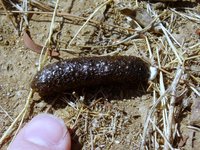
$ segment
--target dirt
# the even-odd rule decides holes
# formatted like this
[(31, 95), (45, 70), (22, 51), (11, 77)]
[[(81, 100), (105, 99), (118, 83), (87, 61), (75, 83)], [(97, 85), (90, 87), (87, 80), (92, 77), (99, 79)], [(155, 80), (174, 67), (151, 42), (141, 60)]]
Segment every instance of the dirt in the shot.
[[(47, 112), (55, 115), (63, 119), (68, 127), (72, 129), (73, 134), (78, 138), (74, 138), (74, 142), (79, 143), (83, 149), (91, 149), (92, 145), (95, 149), (139, 149), (141, 142), (141, 137), (148, 110), (151, 108), (153, 101), (152, 88), (149, 92), (139, 91), (128, 92), (123, 89), (118, 90), (116, 95), (109, 97), (109, 94), (113, 95), (113, 92), (97, 89), (98, 97), (95, 92), (89, 93), (89, 97), (78, 94), (72, 94), (56, 99), (50, 98), (46, 101), (35, 93), (30, 103), (23, 125), (37, 114)], [(133, 34), (134, 32), (110, 26), (111, 24), (125, 28), (133, 29), (125, 16), (120, 13), (119, 9), (124, 7), (133, 8), (136, 2), (124, 1), (116, 1), (108, 7), (103, 7), (93, 19), (105, 24), (97, 24), (91, 23), (84, 28), (72, 44), (78, 46), (67, 49), (67, 45), (84, 22), (83, 20), (68, 16), (62, 17), (56, 17), (55, 24), (55, 29), (52, 38), (53, 47), (60, 49), (60, 57), (64, 59), (67, 58), (85, 56), (95, 56), (115, 54), (126, 55), (135, 55), (147, 59), (149, 56), (145, 40), (137, 39), (121, 44), (116, 47), (100, 47), (106, 45), (110, 45)], [(39, 55), (25, 46), (18, 26), (16, 30), (7, 16), (3, 13), (0, 13), (0, 108), (0, 138), (2, 136), (24, 107), (30, 90), (30, 83), (37, 70), (39, 62)], [(199, 35), (195, 34), (195, 31), (200, 28), (200, 24), (176, 15), (177, 20), (171, 31), (179, 43), (185, 42), (185, 47), (189, 47), (199, 42)], [(94, 10), (98, 6), (103, 3), (103, 0), (81, 0), (83, 1), (75, 0), (65, 1), (61, 0), (59, 4), (59, 11), (87, 18)], [(52, 16), (45, 14), (34, 14), (30, 17), (28, 26), (33, 40), (43, 46), (48, 36)], [(194, 137), (190, 134), (191, 130), (187, 128), (190, 121), (190, 111), (187, 104), (185, 114), (180, 124), (180, 133), (185, 135), (189, 140), (184, 141), (181, 148), (190, 149), (198, 149), (200, 136), (198, 132), (195, 136), (195, 146), (191, 147), (191, 142)], [(190, 62), (193, 69), (189, 72), (199, 78), (199, 69), (198, 58)], [(149, 37), (156, 37), (149, 40), (154, 50), (156, 44), (156, 40), (164, 35), (155, 34), (150, 32)], [(2, 149), (6, 149), (12, 138), (13, 134), (2, 144)], [(140, 1), (139, 6), (143, 8), (148, 3)], [(51, 63), (58, 60), (49, 58), (46, 64)], [(32, 10), (38, 10), (37, 6), (32, 6)], [(89, 105), (84, 104), (83, 100), (89, 102)], [(93, 145), (91, 143), (91, 135), (93, 135)], [(14, 15), (20, 20), (20, 15)], [(165, 18), (169, 24), (170, 18)], [(50, 1), (41, 2), (51, 4)], [(19, 123), (15, 124), (15, 131)], [(193, 98), (188, 96), (190, 102)], [(83, 47), (90, 44), (89, 48)], [(90, 47), (98, 45), (98, 48)], [(4, 8), (0, 7), (2, 12)], [(178, 148), (177, 144), (173, 144)], [(23, 23), (24, 28), (26, 23)], [(10, 17), (14, 20), (14, 17)], [(157, 142), (162, 143), (162, 141)]]

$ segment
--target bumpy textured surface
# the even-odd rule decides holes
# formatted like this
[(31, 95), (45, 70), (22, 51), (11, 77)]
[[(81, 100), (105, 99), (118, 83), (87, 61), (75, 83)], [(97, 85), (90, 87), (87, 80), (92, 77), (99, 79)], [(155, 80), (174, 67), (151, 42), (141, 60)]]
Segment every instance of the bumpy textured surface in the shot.
[(42, 96), (51, 95), (56, 93), (60, 93), (67, 90), (73, 90), (82, 88), (86, 87), (102, 85), (123, 84), (127, 84), (129, 85), (134, 84), (138, 84), (142, 83), (147, 82), (150, 75), (149, 70), (149, 65), (139, 58), (132, 56), (107, 56), (103, 57), (89, 57), (77, 58), (69, 59), (51, 64), (47, 66), (42, 70), (36, 74), (31, 84), (32, 89), (37, 92)]

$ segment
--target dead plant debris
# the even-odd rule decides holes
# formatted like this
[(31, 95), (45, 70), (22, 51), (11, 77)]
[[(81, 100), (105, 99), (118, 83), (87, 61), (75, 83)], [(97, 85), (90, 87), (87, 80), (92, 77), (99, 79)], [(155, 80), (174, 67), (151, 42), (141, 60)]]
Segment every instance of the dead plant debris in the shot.
[[(8, 0), (10, 1), (0, 0), (0, 69), (1, 73), (0, 84), (0, 139), (1, 149), (6, 149), (9, 144), (22, 126), (37, 114), (44, 112), (51, 113), (63, 119), (68, 127), (71, 128), (71, 132), (75, 145), (79, 145), (78, 149), (172, 149), (198, 149), (200, 145), (200, 136), (199, 121), (200, 117), (198, 114), (200, 95), (200, 42), (199, 36), (200, 22), (199, 1), (195, 0), (185, 0), (179, 4), (172, 0), (153, 1), (107, 0), (71, 0), (67, 1), (61, 0), (47, 0), (43, 1), (39, 0)], [(65, 93), (63, 97), (57, 98), (42, 99), (30, 89), (30, 82), (35, 73), (50, 61), (58, 61), (53, 59), (49, 59), (48, 55), (64, 58), (87, 56), (124, 55), (132, 55), (140, 57), (145, 60), (158, 69), (158, 74), (155, 80), (151, 81), (148, 88), (148, 93), (144, 88), (139, 90), (133, 91), (120, 88), (116, 90), (99, 88), (99, 89), (91, 92), (83, 91), (80, 93)], [(24, 49), (24, 45), (29, 49), (41, 55), (39, 56)], [(31, 31), (31, 35), (24, 29), (28, 27)], [(40, 41), (43, 46), (39, 45), (34, 41)], [(19, 35), (23, 32), (22, 41)], [(51, 50), (55, 48), (59, 50), (59, 52)], [(5, 44), (6, 40), (9, 44)]]

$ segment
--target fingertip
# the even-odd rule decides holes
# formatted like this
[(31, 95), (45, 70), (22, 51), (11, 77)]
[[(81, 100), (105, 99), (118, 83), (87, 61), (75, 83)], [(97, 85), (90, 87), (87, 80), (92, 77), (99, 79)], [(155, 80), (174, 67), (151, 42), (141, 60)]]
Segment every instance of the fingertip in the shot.
[(30, 122), (25, 125), (25, 126), (19, 133), (13, 142), (9, 147), (9, 150), (15, 150), (13, 149), (23, 150), (24, 148), (32, 150), (30, 149), (35, 149), (35, 147), (39, 150), (47, 150), (45, 149), (52, 150), (70, 150), (71, 146), (71, 140), (69, 132), (66, 127), (63, 120), (60, 119), (52, 115), (48, 114), (40, 114), (32, 119)]

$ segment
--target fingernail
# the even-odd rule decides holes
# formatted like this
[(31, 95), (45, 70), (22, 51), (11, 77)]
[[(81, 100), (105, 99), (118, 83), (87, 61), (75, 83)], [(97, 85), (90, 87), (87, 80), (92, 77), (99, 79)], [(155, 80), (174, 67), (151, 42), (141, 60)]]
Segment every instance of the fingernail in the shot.
[(61, 119), (57, 118), (54, 116), (53, 115), (41, 114), (31, 120), (31, 122), (26, 126), (25, 131), (25, 135), (24, 135), (26, 140), (34, 144), (42, 146), (46, 146), (55, 145), (59, 143), (64, 137), (65, 136), (67, 131), (64, 123)]

